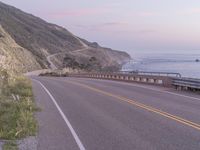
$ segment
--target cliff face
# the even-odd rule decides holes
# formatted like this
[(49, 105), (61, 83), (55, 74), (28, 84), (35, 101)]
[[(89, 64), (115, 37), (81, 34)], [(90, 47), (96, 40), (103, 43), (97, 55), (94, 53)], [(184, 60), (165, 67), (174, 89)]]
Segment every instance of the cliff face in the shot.
[(41, 69), (41, 67), (34, 57), (29, 51), (24, 48), (20, 46), (12, 39), (8, 33), (6, 33), (4, 29), (0, 26), (0, 67), (8, 70), (12, 72), (13, 73), (19, 73), (34, 70)]
[[(5, 4), (0, 2), (0, 59), (0, 66), (9, 67), (16, 71), (20, 71), (25, 72), (34, 70), (42, 68), (49, 68), (49, 64), (47, 60), (47, 56), (59, 53), (62, 57), (62, 53), (65, 54), (69, 53), (80, 59), (84, 60), (85, 57), (90, 57), (95, 56), (98, 60), (103, 66), (118, 65), (125, 60), (130, 59), (130, 57), (127, 53), (118, 51), (114, 51), (110, 49), (100, 47), (97, 43), (91, 43), (83, 39), (77, 37), (64, 28), (56, 25), (48, 23), (41, 19), (30, 14), (28, 14), (14, 7)], [(63, 58), (56, 55), (54, 59), (52, 56), (52, 61), (54, 61), (56, 66), (62, 67), (61, 65), (63, 62)], [(88, 48), (83, 51), (76, 51), (86, 47)]]

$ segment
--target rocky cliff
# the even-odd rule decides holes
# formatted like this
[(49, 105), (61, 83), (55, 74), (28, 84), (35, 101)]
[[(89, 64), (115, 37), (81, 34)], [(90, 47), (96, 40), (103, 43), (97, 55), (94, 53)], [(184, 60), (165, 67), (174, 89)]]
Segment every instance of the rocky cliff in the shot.
[(113, 50), (99, 46), (97, 43), (92, 43), (85, 40), (77, 37), (70, 32), (66, 29), (57, 25), (49, 23), (41, 19), (30, 14), (24, 12), (14, 7), (5, 4), (0, 1), (0, 66), (11, 69), (18, 72), (25, 72), (39, 69), (44, 68), (49, 68), (50, 66), (49, 60), (46, 58), (56, 53), (55, 57), (51, 57), (52, 62), (58, 67), (62, 67), (64, 56), (65, 54), (69, 54), (74, 57), (79, 61), (83, 61), (91, 57), (96, 57), (100, 64), (104, 67), (115, 66), (119, 66), (123, 62), (128, 59), (130, 59), (130, 57), (127, 53)]
[(8, 70), (14, 73), (18, 73), (35, 70), (40, 69), (41, 69), (41, 67), (40, 65), (36, 60), (32, 53), (22, 47), (16, 43), (6, 31), (0, 26), (0, 67)]

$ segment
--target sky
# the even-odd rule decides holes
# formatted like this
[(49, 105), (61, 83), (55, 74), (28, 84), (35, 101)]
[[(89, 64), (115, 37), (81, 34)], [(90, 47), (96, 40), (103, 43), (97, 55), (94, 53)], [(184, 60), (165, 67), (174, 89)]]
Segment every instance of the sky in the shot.
[(76, 35), (93, 42), (97, 42), (103, 46), (109, 47), (114, 49), (126, 51), (132, 55), (139, 53), (200, 53), (200, 0), (97, 0), (23, 0), (0, 0), (3, 2), (14, 6), (42, 18), (49, 22), (63, 26)]

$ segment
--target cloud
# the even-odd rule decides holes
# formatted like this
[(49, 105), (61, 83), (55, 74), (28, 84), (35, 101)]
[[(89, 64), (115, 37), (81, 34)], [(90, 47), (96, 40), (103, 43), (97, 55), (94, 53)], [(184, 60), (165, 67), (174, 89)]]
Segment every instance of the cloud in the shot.
[(179, 14), (184, 15), (193, 15), (200, 14), (200, 8), (191, 8), (193, 9), (189, 9), (185, 11), (179, 12)]
[(142, 34), (146, 34), (155, 33), (157, 32), (157, 30), (149, 29), (143, 29), (145, 30), (140, 30), (136, 33)]
[(122, 1), (113, 1), (115, 2), (108, 3), (107, 2), (106, 7), (115, 8), (121, 7), (120, 8), (123, 6), (124, 6), (125, 3)]
[(114, 33), (127, 34), (127, 35), (131, 34), (144, 36), (148, 35), (157, 34), (158, 32), (158, 30), (152, 29), (143, 29), (134, 27), (134, 25), (124, 22), (107, 22), (105, 23), (101, 23), (93, 25), (84, 25), (80, 24), (76, 25), (73, 26), (82, 30), (95, 31), (106, 33)]
[(63, 18), (71, 16), (74, 17), (89, 16), (101, 14), (108, 13), (109, 11), (109, 9), (103, 8), (88, 8), (84, 9), (74, 10), (65, 11), (51, 12), (46, 14), (50, 17), (57, 18)]
[(199, 15), (200, 11), (200, 8), (195, 8), (191, 10), (191, 13), (198, 13)]
[(125, 22), (104, 22), (106, 23), (102, 23), (91, 25), (84, 25), (78, 24), (80, 25), (74, 25), (79, 28), (83, 28), (89, 30), (96, 30), (94, 31), (101, 30), (109, 30), (107, 29), (111, 30), (123, 28), (127, 26), (129, 24)]
[(145, 17), (159, 16), (158, 15), (158, 14), (154, 12), (140, 12), (139, 11), (138, 16)]
[(98, 26), (102, 26), (100, 27), (104, 26), (106, 27), (113, 26), (111, 27), (115, 26), (119, 26), (126, 25), (129, 23), (123, 22), (109, 22), (100, 24), (96, 25)]

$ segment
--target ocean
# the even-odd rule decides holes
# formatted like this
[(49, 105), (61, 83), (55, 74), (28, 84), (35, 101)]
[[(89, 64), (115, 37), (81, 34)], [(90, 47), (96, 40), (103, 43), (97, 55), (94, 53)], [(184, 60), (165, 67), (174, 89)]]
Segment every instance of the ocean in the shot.
[(122, 71), (138, 71), (157, 72), (168, 72), (179, 73), (184, 77), (195, 78), (199, 78), (200, 80), (200, 62), (197, 62), (197, 59), (200, 60), (200, 54), (139, 54), (135, 56), (134, 57), (132, 61), (126, 63), (122, 68)]

